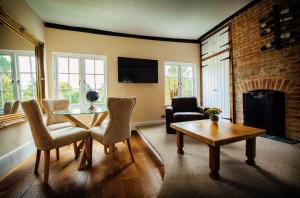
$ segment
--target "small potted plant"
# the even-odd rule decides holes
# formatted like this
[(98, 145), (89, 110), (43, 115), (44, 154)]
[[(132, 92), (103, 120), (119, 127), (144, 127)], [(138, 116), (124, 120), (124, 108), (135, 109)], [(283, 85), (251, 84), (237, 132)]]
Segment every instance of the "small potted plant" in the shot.
[(210, 119), (213, 123), (217, 123), (219, 119), (219, 114), (222, 112), (220, 108), (210, 108), (206, 110), (206, 114), (209, 115)]

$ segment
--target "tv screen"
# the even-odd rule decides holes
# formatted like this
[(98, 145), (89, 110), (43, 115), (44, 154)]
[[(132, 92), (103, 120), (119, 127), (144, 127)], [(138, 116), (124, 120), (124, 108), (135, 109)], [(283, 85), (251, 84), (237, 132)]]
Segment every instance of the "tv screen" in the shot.
[(140, 59), (134, 58), (118, 57), (118, 80), (119, 82), (128, 83), (158, 83), (158, 61), (156, 60)]

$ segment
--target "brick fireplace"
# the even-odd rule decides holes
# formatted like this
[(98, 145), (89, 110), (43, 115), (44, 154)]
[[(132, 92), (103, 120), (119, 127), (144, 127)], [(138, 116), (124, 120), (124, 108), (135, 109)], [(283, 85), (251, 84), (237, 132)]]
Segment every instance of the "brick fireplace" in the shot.
[(236, 121), (239, 122), (243, 122), (243, 93), (247, 91), (262, 89), (275, 90), (284, 92), (286, 97), (285, 112), (286, 136), (300, 139), (300, 46), (299, 42), (294, 44), (291, 46), (280, 50), (270, 49), (262, 51), (260, 49), (263, 39), (260, 35), (259, 25), (258, 21), (271, 10), (274, 4), (281, 4), (287, 1), (274, 0), (263, 0), (234, 17), (231, 21), (232, 47), (234, 80), (234, 101)]

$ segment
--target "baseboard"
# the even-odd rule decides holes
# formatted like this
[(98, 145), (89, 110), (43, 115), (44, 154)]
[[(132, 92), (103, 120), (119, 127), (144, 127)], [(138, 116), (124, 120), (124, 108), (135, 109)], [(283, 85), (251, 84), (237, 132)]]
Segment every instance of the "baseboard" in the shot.
[(34, 145), (33, 141), (31, 141), (15, 149), (9, 153), (5, 155), (0, 158), (0, 177), (4, 176), (5, 174), (18, 164), (27, 158), (31, 155), (36, 151), (35, 145)]
[(155, 121), (150, 121), (138, 122), (134, 122), (131, 124), (132, 128), (132, 130), (136, 130), (136, 127), (141, 126), (153, 125), (160, 124), (164, 124), (165, 122), (165, 120), (153, 120)]

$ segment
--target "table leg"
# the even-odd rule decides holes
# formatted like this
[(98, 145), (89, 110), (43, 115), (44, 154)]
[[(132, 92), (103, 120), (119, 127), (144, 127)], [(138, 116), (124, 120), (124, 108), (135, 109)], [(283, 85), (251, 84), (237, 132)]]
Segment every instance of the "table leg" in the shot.
[(246, 162), (247, 164), (253, 166), (251, 165), (255, 165), (255, 160), (254, 160), (256, 152), (256, 138), (251, 138), (253, 139), (247, 139), (246, 142), (246, 154), (247, 158)]
[(71, 115), (64, 115), (67, 119), (74, 123), (77, 127), (80, 127), (85, 129), (89, 129), (90, 128), (76, 118)]
[(177, 153), (180, 154), (184, 154), (183, 147), (184, 146), (183, 139), (183, 133), (182, 133), (178, 131), (176, 131), (177, 135), (177, 148), (178, 146)]
[(78, 170), (81, 170), (85, 168), (86, 167), (91, 166), (92, 162), (91, 155), (90, 147), (91, 149), (90, 142), (90, 138), (86, 138), (85, 140), (84, 138), (84, 149), (82, 153), (82, 158), (81, 156), (80, 164), (78, 168)]
[(107, 116), (108, 114), (108, 112), (103, 112), (100, 117), (99, 115), (98, 118), (94, 123), (92, 126), (92, 127), (99, 126), (100, 126)]
[(220, 146), (213, 146), (209, 145), (209, 166), (211, 171), (209, 175), (210, 175), (211, 178), (215, 179), (219, 179), (219, 172), (218, 172), (220, 168)]
[(91, 123), (91, 127), (93, 127), (98, 118), (98, 114), (96, 111), (93, 115)]

